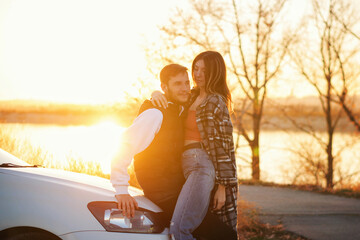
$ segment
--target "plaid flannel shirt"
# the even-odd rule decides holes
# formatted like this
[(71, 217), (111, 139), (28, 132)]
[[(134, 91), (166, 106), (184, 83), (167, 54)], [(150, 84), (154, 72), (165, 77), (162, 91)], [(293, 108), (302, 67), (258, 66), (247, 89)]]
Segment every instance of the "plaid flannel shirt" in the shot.
[[(213, 211), (221, 220), (236, 230), (237, 220), (237, 194), (238, 190), (236, 165), (233, 138), (233, 128), (228, 109), (222, 97), (216, 94), (209, 94), (204, 102), (197, 107), (196, 112), (196, 117), (197, 125), (199, 129), (203, 145), (214, 165), (216, 175), (215, 180), (216, 186), (219, 184), (226, 186), (226, 201), (224, 206), (218, 211)], [(199, 93), (196, 89), (193, 89), (189, 103), (189, 107), (195, 100)]]

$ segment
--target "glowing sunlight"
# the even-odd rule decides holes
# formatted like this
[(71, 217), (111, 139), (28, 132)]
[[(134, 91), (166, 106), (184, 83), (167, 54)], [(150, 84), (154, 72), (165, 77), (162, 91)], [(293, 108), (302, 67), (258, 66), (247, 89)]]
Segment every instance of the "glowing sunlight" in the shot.
[(7, 125), (2, 125), (3, 129), (7, 128), (10, 133), (19, 141), (30, 141), (33, 146), (40, 147), (41, 150), (52, 155), (54, 163), (58, 163), (65, 166), (68, 164), (70, 159), (80, 160), (86, 162), (92, 162), (100, 164), (102, 172), (106, 174), (110, 172), (110, 165), (115, 153), (119, 147), (121, 134), (123, 127), (117, 125), (115, 121), (110, 119), (106, 119), (97, 124), (89, 126), (65, 126), (65, 127), (53, 125), (54, 126), (35, 125), (29, 124), (15, 125), (11, 124)]
[[(144, 79), (153, 77), (146, 72), (146, 61), (141, 44), (145, 35), (147, 39), (153, 39), (156, 25), (167, 17), (167, 10), (173, 2), (164, 0), (146, 1), (120, 1), (112, 0), (104, 1), (70, 0), (60, 1), (48, 0), (18, 1), (6, 0), (0, 2), (0, 77), (2, 81), (2, 90), (0, 90), (0, 99), (30, 99), (77, 103), (97, 103), (122, 101), (131, 85), (140, 78)], [(149, 11), (152, 5), (156, 5), (156, 11)]]

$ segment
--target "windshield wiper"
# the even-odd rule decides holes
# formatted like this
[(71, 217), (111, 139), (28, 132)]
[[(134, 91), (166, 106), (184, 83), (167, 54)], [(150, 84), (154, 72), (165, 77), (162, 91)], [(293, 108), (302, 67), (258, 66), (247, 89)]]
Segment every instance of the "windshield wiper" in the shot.
[(0, 165), (0, 167), (5, 168), (32, 168), (41, 167), (41, 165), (34, 165), (24, 166), (11, 163), (4, 163)]

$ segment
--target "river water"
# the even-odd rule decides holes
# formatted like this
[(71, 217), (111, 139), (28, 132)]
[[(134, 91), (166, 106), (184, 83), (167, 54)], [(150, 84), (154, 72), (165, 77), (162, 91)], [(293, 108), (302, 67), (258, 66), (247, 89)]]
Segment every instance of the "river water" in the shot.
[[(99, 162), (104, 173), (109, 173), (111, 161), (114, 157), (117, 149), (119, 149), (121, 133), (124, 128), (111, 121), (105, 121), (98, 124), (89, 126), (67, 126), (32, 124), (0, 124), (0, 129), (9, 134), (18, 140), (19, 144), (24, 140), (31, 142), (32, 145), (39, 146), (44, 150), (53, 155), (54, 161), (58, 161), (64, 163), (69, 156), (80, 158), (85, 161), (90, 161)], [(262, 131), (260, 145), (260, 159), (261, 180), (279, 183), (292, 183), (296, 179), (301, 179), (304, 175), (303, 171), (309, 163), (305, 163), (299, 159), (299, 154), (308, 158), (326, 158), (325, 154), (320, 149), (314, 141), (307, 134), (299, 132), (267, 131)], [(339, 158), (343, 160), (338, 165), (336, 169), (341, 171), (341, 174), (337, 173), (336, 177), (349, 175), (360, 171), (360, 137), (347, 133), (337, 133), (335, 136), (335, 144), (334, 149), (335, 155), (340, 149)], [(250, 158), (251, 160), (250, 149), (243, 138), (240, 138), (240, 146), (237, 151), (238, 177), (242, 179), (250, 179), (251, 175)], [(360, 182), (359, 177), (355, 176), (350, 180)], [(319, 136), (325, 137), (325, 133), (319, 133)], [(312, 171), (310, 167), (306, 171)]]

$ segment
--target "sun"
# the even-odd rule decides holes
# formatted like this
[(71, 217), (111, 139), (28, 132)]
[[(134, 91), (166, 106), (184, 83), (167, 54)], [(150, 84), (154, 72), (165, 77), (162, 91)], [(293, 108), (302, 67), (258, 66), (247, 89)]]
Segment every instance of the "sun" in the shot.
[(93, 126), (102, 130), (108, 131), (109, 130), (113, 130), (117, 128), (121, 128), (117, 123), (116, 119), (112, 118), (102, 118), (98, 123)]
[[(121, 141), (121, 136), (124, 128), (119, 125), (116, 121), (116, 119), (110, 118), (104, 118), (99, 122), (91, 127), (91, 132), (92, 130), (91, 136), (97, 139), (97, 144), (96, 148), (91, 149), (92, 154), (98, 157), (98, 162), (100, 162), (102, 169), (102, 171), (106, 174), (110, 173), (111, 167), (111, 162), (115, 156), (116, 153), (120, 147)], [(88, 144), (88, 146), (92, 144), (84, 142), (84, 145)]]

